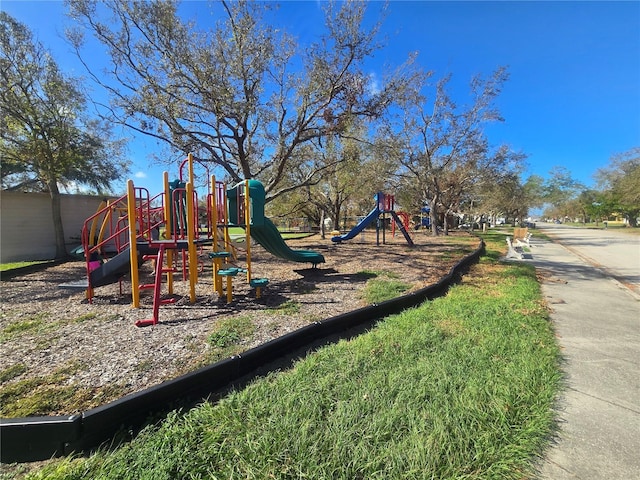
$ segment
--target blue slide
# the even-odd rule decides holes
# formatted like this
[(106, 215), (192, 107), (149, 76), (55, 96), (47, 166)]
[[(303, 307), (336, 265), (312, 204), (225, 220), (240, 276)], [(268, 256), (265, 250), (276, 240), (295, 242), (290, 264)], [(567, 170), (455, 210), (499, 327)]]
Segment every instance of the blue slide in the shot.
[(338, 236), (332, 237), (331, 241), (338, 243), (343, 241), (352, 239), (368, 226), (371, 222), (377, 219), (381, 212), (377, 205), (365, 218), (364, 218), (349, 232), (345, 234)]

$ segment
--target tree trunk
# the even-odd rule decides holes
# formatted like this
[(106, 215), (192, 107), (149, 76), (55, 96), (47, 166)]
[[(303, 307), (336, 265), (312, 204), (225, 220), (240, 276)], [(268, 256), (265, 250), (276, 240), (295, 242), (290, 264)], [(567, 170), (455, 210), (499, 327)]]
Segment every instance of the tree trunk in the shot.
[(67, 254), (65, 243), (65, 238), (61, 212), (61, 199), (59, 190), (56, 181), (51, 181), (47, 183), (50, 194), (52, 210), (52, 217), (54, 228), (54, 233), (56, 248), (55, 258), (60, 259), (65, 258)]
[(336, 230), (340, 230), (340, 220), (341, 208), (341, 204), (340, 202), (336, 200), (333, 204), (332, 212), (331, 212), (333, 224), (333, 229)]
[(323, 209), (321, 209), (320, 216), (320, 226), (321, 238), (324, 239), (326, 234), (325, 231), (325, 210)]
[(437, 212), (438, 196), (435, 196), (430, 203), (430, 212), (431, 232), (432, 236), (438, 236), (438, 227), (437, 229), (438, 223)]

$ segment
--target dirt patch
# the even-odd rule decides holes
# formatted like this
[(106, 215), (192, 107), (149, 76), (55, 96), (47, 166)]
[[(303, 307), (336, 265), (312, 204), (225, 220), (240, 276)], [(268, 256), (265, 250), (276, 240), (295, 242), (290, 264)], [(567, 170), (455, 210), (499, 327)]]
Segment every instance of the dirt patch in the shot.
[[(152, 295), (150, 291), (141, 292), (142, 309), (131, 308), (130, 282), (97, 288), (91, 304), (86, 300), (84, 291), (58, 288), (60, 284), (82, 279), (85, 271), (84, 262), (69, 262), (0, 283), (2, 301), (0, 322), (3, 378), (0, 392), (31, 379), (49, 377), (59, 385), (85, 390), (81, 400), (31, 413), (42, 415), (70, 414), (85, 410), (178, 376), (211, 361), (212, 345), (209, 339), (221, 319), (249, 317), (253, 333), (237, 340), (240, 350), (249, 349), (315, 321), (350, 311), (365, 305), (362, 295), (367, 280), (386, 272), (415, 289), (435, 283), (446, 274), (454, 264), (477, 248), (479, 239), (458, 232), (448, 237), (432, 237), (419, 233), (414, 236), (415, 248), (409, 248), (403, 238), (387, 238), (387, 245), (375, 246), (375, 233), (338, 245), (317, 236), (287, 242), (294, 249), (312, 249), (323, 254), (327, 262), (316, 269), (276, 258), (257, 245), (251, 245), (253, 278), (264, 277), (270, 280), (259, 300), (240, 275), (233, 280), (233, 301), (228, 303), (213, 290), (212, 267), (206, 251), (201, 252), (199, 280), (196, 286), (196, 303), (189, 303), (189, 283), (176, 276), (174, 295), (177, 303), (161, 307), (159, 325), (139, 328), (134, 325), (137, 320), (151, 318)], [(142, 282), (151, 282), (153, 278), (150, 261), (140, 268)]]

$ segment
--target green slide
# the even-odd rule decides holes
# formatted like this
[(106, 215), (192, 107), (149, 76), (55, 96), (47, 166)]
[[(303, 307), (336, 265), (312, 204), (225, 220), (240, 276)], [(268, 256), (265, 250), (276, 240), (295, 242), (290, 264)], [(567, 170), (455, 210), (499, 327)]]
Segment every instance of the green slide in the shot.
[(296, 262), (311, 263), (314, 267), (318, 264), (326, 262), (322, 254), (309, 250), (292, 250), (285, 242), (277, 228), (269, 218), (265, 217), (263, 225), (252, 225), (250, 228), (250, 236), (272, 254), (278, 257)]
[[(272, 254), (283, 259), (304, 263), (311, 263), (314, 267), (318, 264), (326, 262), (324, 258), (320, 253), (309, 250), (292, 250), (285, 242), (277, 228), (264, 214), (265, 198), (265, 190), (263, 184), (255, 179), (249, 179), (248, 183), (251, 202), (250, 210), (252, 215), (250, 231), (251, 237)], [(240, 208), (238, 208), (243, 199), (245, 182), (241, 182), (227, 190), (227, 194), (229, 217), (229, 223), (242, 227), (242, 222), (239, 217)]]

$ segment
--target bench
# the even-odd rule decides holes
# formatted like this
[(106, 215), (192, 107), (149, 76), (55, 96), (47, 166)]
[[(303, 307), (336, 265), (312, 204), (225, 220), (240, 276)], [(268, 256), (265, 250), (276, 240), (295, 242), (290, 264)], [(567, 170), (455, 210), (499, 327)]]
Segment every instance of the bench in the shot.
[(532, 234), (528, 232), (527, 232), (523, 238), (516, 238), (515, 241), (516, 246), (525, 246), (529, 248), (531, 247), (530, 242), (531, 237), (532, 239)]
[(519, 227), (515, 227), (513, 231), (513, 241), (515, 242), (518, 240), (524, 239), (527, 236), (528, 232), (528, 228), (526, 227), (523, 228)]
[(522, 259), (524, 258), (524, 254), (521, 247), (513, 244), (512, 241), (511, 237), (507, 237), (506, 240), (508, 247), (508, 251), (506, 257), (507, 258), (515, 258)]

